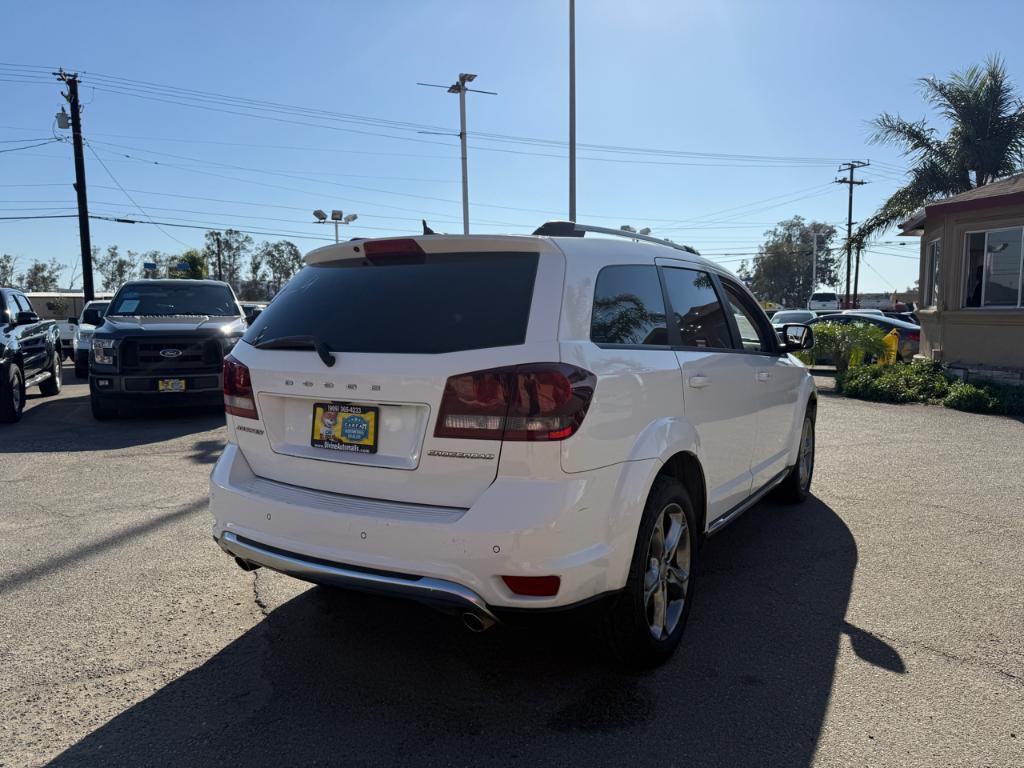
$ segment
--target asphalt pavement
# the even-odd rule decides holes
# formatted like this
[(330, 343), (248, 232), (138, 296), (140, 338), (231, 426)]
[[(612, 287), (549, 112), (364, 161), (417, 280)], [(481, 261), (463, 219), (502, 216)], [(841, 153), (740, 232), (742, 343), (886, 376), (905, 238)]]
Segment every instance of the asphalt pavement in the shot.
[(800, 507), (763, 502), (707, 543), (698, 572), (693, 609), (680, 652), (664, 667), (641, 676), (622, 672), (606, 662), (585, 622), (566, 619), (475, 634), (424, 607), (313, 587), (264, 570), (244, 574), (212, 542), (206, 496), (208, 474), (224, 443), (223, 419), (219, 412), (144, 414), (104, 424), (91, 420), (85, 386), (70, 382), (59, 398), (33, 397), (20, 425), (0, 425), (0, 766), (481, 766), (1020, 766), (1024, 758), (1024, 422), (923, 406), (888, 406), (821, 396), (814, 498)]

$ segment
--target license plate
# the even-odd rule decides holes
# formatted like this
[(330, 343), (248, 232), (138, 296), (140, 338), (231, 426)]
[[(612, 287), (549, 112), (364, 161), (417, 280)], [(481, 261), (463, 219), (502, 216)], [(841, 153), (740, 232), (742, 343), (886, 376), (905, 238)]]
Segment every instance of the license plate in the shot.
[(311, 446), (340, 451), (363, 453), (377, 453), (377, 429), (379, 417), (379, 408), (335, 402), (327, 403), (314, 403), (313, 409)]
[(182, 392), (186, 391), (186, 379), (158, 379), (158, 392)]

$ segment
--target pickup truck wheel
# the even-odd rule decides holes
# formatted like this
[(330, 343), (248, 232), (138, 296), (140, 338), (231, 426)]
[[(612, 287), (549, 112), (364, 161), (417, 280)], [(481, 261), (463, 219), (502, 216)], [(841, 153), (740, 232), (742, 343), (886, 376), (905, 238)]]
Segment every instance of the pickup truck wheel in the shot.
[(697, 552), (697, 530), (693, 505), (683, 484), (675, 478), (660, 477), (655, 482), (647, 502), (641, 522), (626, 587), (614, 600), (605, 618), (605, 630), (609, 648), (618, 661), (631, 668), (640, 669), (656, 666), (669, 658), (681, 640), (691, 605)]
[(102, 400), (94, 394), (90, 394), (90, 403), (92, 415), (97, 421), (108, 421), (113, 419), (118, 415), (116, 409), (103, 405)]
[(813, 408), (808, 408), (803, 421), (801, 432), (796, 464), (779, 486), (777, 496), (782, 501), (792, 503), (801, 503), (808, 498), (814, 468), (815, 456), (815, 413)]
[(45, 396), (54, 396), (60, 393), (62, 385), (62, 357), (59, 351), (55, 351), (53, 355), (49, 371), (52, 375), (40, 384), (40, 392)]
[(0, 381), (0, 423), (12, 423), (17, 422), (21, 419), (24, 407), (25, 398), (24, 381), (20, 367), (14, 363), (10, 363), (6, 373)]

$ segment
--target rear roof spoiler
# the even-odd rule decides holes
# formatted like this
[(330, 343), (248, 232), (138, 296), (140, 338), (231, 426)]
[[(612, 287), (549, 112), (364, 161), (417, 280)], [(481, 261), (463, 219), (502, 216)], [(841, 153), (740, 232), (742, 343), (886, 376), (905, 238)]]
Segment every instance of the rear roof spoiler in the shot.
[(650, 236), (628, 231), (583, 224), (567, 221), (548, 221), (531, 233), (536, 236), (561, 237), (584, 237), (587, 232), (597, 233), (621, 237), (633, 240), (640, 240), (666, 246), (692, 254), (699, 255), (698, 251), (691, 247), (686, 245), (675, 243), (669, 240)]

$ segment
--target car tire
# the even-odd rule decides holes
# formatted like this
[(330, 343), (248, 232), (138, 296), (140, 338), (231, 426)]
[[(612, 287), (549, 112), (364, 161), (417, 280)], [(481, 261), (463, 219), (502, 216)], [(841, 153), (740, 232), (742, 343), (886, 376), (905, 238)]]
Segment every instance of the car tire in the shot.
[(796, 463), (779, 486), (777, 496), (780, 501), (792, 503), (803, 503), (810, 494), (810, 487), (813, 475), (815, 456), (815, 430), (816, 414), (812, 404), (806, 411), (802, 424)]
[(63, 361), (62, 356), (59, 351), (54, 351), (49, 371), (52, 375), (38, 386), (43, 396), (55, 396), (60, 393), (62, 386), (62, 369)]
[(94, 394), (90, 394), (90, 405), (93, 418), (98, 421), (108, 421), (114, 419), (118, 414), (117, 409), (104, 405), (101, 399)]
[[(633, 669), (645, 669), (659, 665), (670, 657), (681, 640), (692, 601), (699, 536), (693, 504), (683, 484), (673, 477), (658, 477), (652, 487), (641, 521), (626, 586), (613, 600), (604, 618), (606, 642), (613, 656), (620, 664)], [(675, 547), (665, 540), (675, 537)], [(671, 532), (680, 525), (678, 535)]]
[(24, 409), (25, 397), (24, 379), (20, 367), (13, 362), (8, 365), (5, 373), (0, 382), (0, 423), (14, 423), (20, 421)]

